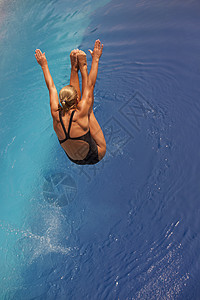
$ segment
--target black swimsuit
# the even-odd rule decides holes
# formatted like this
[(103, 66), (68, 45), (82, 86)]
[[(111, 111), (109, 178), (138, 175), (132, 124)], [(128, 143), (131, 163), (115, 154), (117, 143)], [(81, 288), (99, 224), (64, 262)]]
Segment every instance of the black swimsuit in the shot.
[(68, 129), (68, 133), (67, 133), (64, 125), (63, 122), (61, 114), (61, 111), (59, 111), (59, 115), (60, 121), (66, 137), (65, 139), (61, 140), (58, 139), (60, 143), (61, 144), (67, 140), (69, 139), (74, 140), (81, 140), (86, 141), (89, 145), (89, 150), (87, 156), (82, 160), (74, 160), (68, 156), (69, 155), (65, 152), (69, 159), (73, 162), (77, 164), (83, 165), (88, 164), (95, 164), (99, 162), (98, 153), (98, 149), (96, 144), (90, 133), (90, 130), (85, 134), (79, 137), (75, 137), (73, 138), (69, 136), (69, 134), (72, 122), (72, 119), (75, 112), (75, 109), (71, 114)]

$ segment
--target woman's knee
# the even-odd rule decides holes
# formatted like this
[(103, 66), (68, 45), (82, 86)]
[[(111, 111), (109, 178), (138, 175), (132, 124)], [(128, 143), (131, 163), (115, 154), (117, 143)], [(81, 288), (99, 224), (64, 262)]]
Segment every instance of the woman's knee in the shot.
[(106, 152), (106, 145), (103, 147), (98, 147), (98, 155), (100, 160), (105, 156)]

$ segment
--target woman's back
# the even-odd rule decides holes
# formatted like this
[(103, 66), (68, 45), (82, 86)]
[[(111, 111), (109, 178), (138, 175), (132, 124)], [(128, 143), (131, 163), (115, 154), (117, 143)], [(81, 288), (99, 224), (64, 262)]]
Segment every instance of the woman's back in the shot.
[(60, 111), (59, 113), (60, 121), (54, 121), (54, 129), (56, 133), (60, 143), (62, 147), (70, 158), (74, 160), (80, 160), (84, 159), (87, 155), (89, 151), (89, 146), (90, 148), (88, 136), (90, 134), (89, 130), (89, 126), (88, 117), (84, 118), (80, 118), (79, 116), (79, 112), (76, 110), (71, 111), (71, 109), (69, 112), (64, 114)]

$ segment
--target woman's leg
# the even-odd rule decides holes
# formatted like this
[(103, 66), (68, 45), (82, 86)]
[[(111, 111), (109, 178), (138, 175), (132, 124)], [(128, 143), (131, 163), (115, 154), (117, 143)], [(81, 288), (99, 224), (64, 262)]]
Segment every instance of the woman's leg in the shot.
[(87, 63), (86, 53), (84, 51), (80, 50), (79, 51), (77, 55), (78, 57), (78, 65), (81, 73), (82, 81), (82, 96), (83, 94), (84, 90), (87, 85), (88, 76)]
[(89, 122), (90, 132), (92, 137), (95, 141), (97, 145), (98, 149), (99, 159), (102, 159), (104, 156), (106, 152), (106, 142), (104, 136), (104, 135), (100, 126), (94, 114), (93, 109), (92, 110), (89, 116)]
[[(90, 132), (92, 137), (95, 141), (97, 145), (98, 149), (99, 159), (102, 159), (106, 152), (106, 144), (104, 136), (100, 126), (98, 122), (95, 117), (93, 110), (94, 99), (94, 95), (93, 98), (93, 100), (90, 112), (89, 113), (89, 124)], [(82, 78), (82, 95), (85, 87), (86, 87), (87, 83), (88, 76), (87, 65), (86, 55), (83, 51), (79, 51), (78, 56), (78, 58), (79, 66)]]
[(70, 52), (71, 67), (70, 84), (70, 85), (74, 86), (77, 91), (78, 97), (78, 101), (80, 101), (81, 97), (80, 85), (79, 84), (78, 69), (79, 71), (77, 55), (79, 50), (74, 50)]

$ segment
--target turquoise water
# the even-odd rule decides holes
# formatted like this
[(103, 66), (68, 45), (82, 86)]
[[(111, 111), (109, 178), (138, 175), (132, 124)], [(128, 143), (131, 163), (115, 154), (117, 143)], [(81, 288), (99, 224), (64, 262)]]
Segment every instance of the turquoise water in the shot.
[[(1, 299), (71, 299), (129, 299), (200, 299), (200, 269), (199, 174), (200, 158), (199, 154), (200, 80), (200, 31), (199, 2), (195, 0), (160, 1), (118, 0), (97, 2), (85, 1), (37, 1), (0, 1), (0, 35), (1, 65), (0, 80), (1, 84), (0, 105), (0, 156), (1, 175), (0, 184), (0, 291)], [(34, 58), (35, 47), (45, 51), (51, 72), (58, 90), (68, 82), (70, 73), (69, 52), (77, 47), (87, 51), (98, 37), (103, 41), (104, 48), (95, 89), (95, 114), (104, 131), (107, 144), (106, 157), (96, 166), (77, 166), (68, 161), (53, 131), (48, 95), (42, 73)], [(88, 53), (88, 63), (90, 67), (91, 59)]]
[[(1, 89), (0, 108), (1, 127), (0, 131), (1, 147), (1, 179), (0, 183), (1, 197), (1, 203), (0, 218), (1, 222), (0, 245), (1, 254), (0, 271), (0, 281), (1, 299), (11, 298), (17, 290), (23, 286), (21, 275), (22, 268), (39, 255), (51, 252), (68, 253), (68, 248), (57, 245), (62, 213), (54, 209), (51, 217), (45, 214), (52, 214), (48, 207), (40, 207), (40, 203), (44, 178), (44, 172), (50, 168), (56, 168), (56, 161), (52, 166), (52, 160), (58, 160), (62, 153), (57, 150), (56, 138), (53, 130), (50, 112), (48, 94), (41, 71), (35, 60), (34, 53), (35, 49), (39, 48), (45, 51), (53, 78), (58, 90), (69, 82), (70, 68), (69, 52), (73, 49), (78, 47), (81, 43), (84, 33), (90, 22), (91, 14), (99, 7), (104, 5), (109, 1), (84, 1), (80, 2), (60, 1), (0, 1), (0, 19), (1, 29), (0, 34), (1, 70), (0, 75)], [(40, 235), (34, 234), (31, 227), (36, 218), (35, 213), (48, 219), (42, 221)], [(31, 249), (28, 255), (24, 253), (27, 246)], [(25, 244), (22, 250), (19, 246), (23, 239)], [(41, 252), (37, 247), (42, 243)]]

